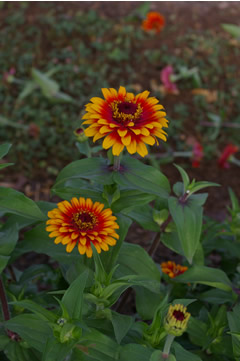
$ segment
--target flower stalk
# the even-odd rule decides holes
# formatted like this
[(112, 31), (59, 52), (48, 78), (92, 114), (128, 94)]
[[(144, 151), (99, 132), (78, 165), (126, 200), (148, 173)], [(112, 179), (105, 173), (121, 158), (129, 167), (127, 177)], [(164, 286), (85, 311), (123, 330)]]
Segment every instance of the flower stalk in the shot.
[(173, 341), (175, 337), (174, 335), (170, 334), (168, 334), (166, 339), (163, 351), (162, 358), (167, 359), (169, 355), (171, 346)]
[(114, 156), (114, 160), (113, 169), (115, 171), (119, 171), (120, 169), (120, 156)]

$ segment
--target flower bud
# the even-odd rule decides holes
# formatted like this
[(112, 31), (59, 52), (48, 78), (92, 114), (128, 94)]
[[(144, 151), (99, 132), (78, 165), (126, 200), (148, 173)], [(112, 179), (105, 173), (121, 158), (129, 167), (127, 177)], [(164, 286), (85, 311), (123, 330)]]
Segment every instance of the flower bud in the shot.
[(168, 334), (170, 334), (176, 336), (180, 336), (186, 331), (189, 318), (190, 318), (190, 313), (188, 313), (186, 307), (181, 304), (177, 304), (173, 306), (171, 305), (170, 304), (166, 318), (165, 317), (164, 327)]
[(85, 142), (88, 138), (85, 134), (84, 129), (80, 127), (80, 128), (75, 129), (74, 133), (77, 138), (78, 141), (81, 142)]

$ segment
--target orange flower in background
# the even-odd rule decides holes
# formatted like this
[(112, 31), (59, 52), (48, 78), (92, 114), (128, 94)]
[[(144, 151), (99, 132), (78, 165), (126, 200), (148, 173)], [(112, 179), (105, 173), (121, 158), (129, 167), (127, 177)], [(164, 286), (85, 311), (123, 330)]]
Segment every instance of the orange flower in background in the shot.
[(218, 160), (218, 164), (220, 168), (229, 168), (229, 164), (228, 162), (231, 156), (237, 152), (238, 152), (238, 147), (232, 144), (228, 144), (224, 149), (219, 159)]
[(166, 133), (162, 127), (168, 127), (168, 122), (165, 118), (166, 114), (163, 110), (163, 107), (155, 97), (149, 97), (149, 91), (145, 91), (136, 95), (132, 93), (128, 93), (124, 87), (120, 86), (119, 90), (103, 88), (102, 92), (105, 99), (97, 97), (91, 98), (91, 103), (86, 104), (86, 109), (87, 113), (83, 116), (84, 122), (82, 123), (90, 125), (85, 131), (86, 136), (93, 137), (93, 142), (101, 138), (105, 137), (102, 145), (104, 149), (108, 149), (112, 147), (112, 154), (118, 157), (125, 147), (130, 154), (138, 153), (143, 157), (147, 155), (148, 151), (145, 144), (154, 145), (155, 143), (159, 144), (157, 138), (166, 141)]
[(146, 31), (150, 31), (152, 30), (156, 32), (156, 33), (161, 31), (165, 25), (165, 19), (163, 15), (162, 15), (158, 12), (149, 12), (147, 15), (146, 21), (145, 19), (142, 24), (142, 28)]
[(188, 267), (179, 265), (172, 261), (167, 261), (169, 262), (165, 262), (161, 263), (161, 268), (163, 273), (167, 274), (170, 278), (174, 278), (179, 275), (183, 273), (188, 270)]
[(46, 231), (51, 232), (48, 237), (55, 238), (54, 243), (56, 244), (61, 243), (66, 246), (66, 251), (70, 253), (77, 244), (78, 246), (78, 250), (81, 255), (85, 254), (89, 257), (92, 257), (92, 243), (100, 254), (101, 250), (108, 251), (110, 246), (114, 246), (119, 237), (115, 230), (119, 228), (118, 224), (115, 222), (116, 217), (112, 215), (112, 210), (108, 208), (103, 211), (104, 205), (98, 202), (93, 203), (91, 199), (80, 197), (79, 199), (75, 198), (72, 198), (71, 203), (66, 200), (58, 203), (58, 207), (48, 212), (48, 216), (50, 219), (46, 222), (47, 226)]

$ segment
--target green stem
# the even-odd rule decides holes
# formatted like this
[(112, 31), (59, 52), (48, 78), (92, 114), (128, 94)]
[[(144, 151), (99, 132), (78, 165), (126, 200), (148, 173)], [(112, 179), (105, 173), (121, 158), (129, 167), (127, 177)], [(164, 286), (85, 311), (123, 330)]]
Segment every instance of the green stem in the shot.
[(175, 337), (174, 335), (168, 334), (166, 339), (163, 351), (162, 357), (165, 359), (167, 359), (169, 355), (171, 346), (173, 341)]
[(5, 321), (8, 321), (10, 318), (10, 313), (9, 311), (7, 299), (3, 283), (1, 277), (0, 279), (0, 296), (2, 307), (3, 316)]
[(238, 166), (240, 166), (240, 160), (237, 159), (233, 156), (232, 155), (229, 159), (230, 162)]
[(120, 156), (114, 156), (114, 161), (113, 170), (115, 171), (119, 171), (120, 167)]

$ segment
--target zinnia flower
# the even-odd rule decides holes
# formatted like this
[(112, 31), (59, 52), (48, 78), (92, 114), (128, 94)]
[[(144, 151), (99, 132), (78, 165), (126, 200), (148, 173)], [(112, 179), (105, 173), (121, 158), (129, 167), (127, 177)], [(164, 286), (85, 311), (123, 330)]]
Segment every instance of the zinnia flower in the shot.
[(172, 261), (167, 261), (169, 262), (165, 262), (161, 263), (161, 268), (163, 273), (167, 274), (170, 278), (174, 278), (179, 275), (185, 272), (188, 268), (189, 267), (179, 265)]
[(149, 92), (145, 91), (136, 95), (132, 93), (128, 93), (124, 87), (120, 86), (118, 93), (114, 88), (106, 89), (108, 88), (101, 89), (105, 99), (97, 97), (92, 98), (90, 103), (86, 104), (86, 109), (87, 113), (83, 116), (84, 122), (82, 123), (91, 125), (85, 130), (85, 134), (89, 137), (93, 137), (93, 142), (101, 138), (105, 137), (102, 145), (104, 149), (108, 149), (112, 147), (112, 151), (113, 155), (118, 156), (123, 150), (125, 146), (130, 154), (138, 153), (143, 157), (149, 153), (145, 144), (154, 145), (155, 143), (159, 144), (157, 138), (166, 141), (166, 132), (161, 128), (168, 127), (168, 121), (165, 119), (166, 113), (162, 111), (163, 107), (155, 97), (149, 97)]
[(174, 71), (172, 66), (171, 65), (167, 65), (169, 66), (164, 67), (161, 72), (160, 74), (160, 78), (164, 87), (164, 89), (167, 93), (174, 94), (179, 94), (178, 88), (177, 87), (175, 83), (171, 81), (171, 75), (173, 75)]
[(171, 334), (175, 336), (180, 336), (184, 333), (187, 328), (188, 321), (190, 317), (190, 313), (188, 313), (186, 308), (184, 305), (180, 304), (173, 305), (175, 306), (170, 305), (167, 315), (165, 319), (164, 327), (168, 334)]
[(150, 31), (152, 30), (156, 32), (156, 33), (161, 31), (163, 28), (165, 24), (165, 19), (163, 15), (162, 15), (158, 12), (149, 12), (147, 15), (146, 21), (145, 19), (142, 24), (142, 28), (146, 31)]
[(104, 205), (98, 202), (93, 203), (91, 199), (81, 197), (78, 199), (74, 197), (71, 201), (71, 203), (66, 200), (58, 203), (58, 207), (48, 212), (48, 216), (50, 219), (46, 222), (47, 226), (46, 231), (51, 232), (48, 237), (55, 238), (55, 244), (62, 243), (63, 245), (67, 245), (66, 250), (67, 252), (71, 252), (77, 243), (79, 253), (83, 255), (86, 253), (87, 257), (92, 257), (92, 243), (100, 254), (101, 250), (108, 251), (110, 246), (114, 246), (119, 237), (115, 230), (119, 228), (118, 224), (115, 222), (116, 217), (112, 215), (112, 210), (108, 208), (103, 211)]
[(194, 168), (198, 168), (200, 164), (200, 162), (202, 159), (204, 154), (203, 152), (203, 148), (201, 144), (197, 142), (193, 145), (193, 152), (192, 165)]
[(238, 151), (238, 147), (232, 144), (228, 144), (224, 149), (218, 161), (218, 163), (219, 167), (224, 168), (229, 168), (229, 164), (228, 162), (230, 157)]

